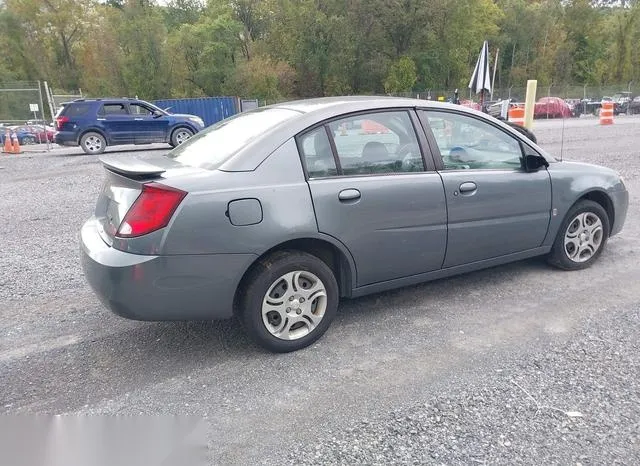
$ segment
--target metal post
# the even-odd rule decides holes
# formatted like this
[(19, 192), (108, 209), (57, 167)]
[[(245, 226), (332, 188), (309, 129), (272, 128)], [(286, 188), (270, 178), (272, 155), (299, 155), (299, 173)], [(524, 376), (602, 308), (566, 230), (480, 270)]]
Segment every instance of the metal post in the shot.
[(491, 93), (491, 100), (493, 100), (493, 95), (495, 87), (495, 79), (498, 62), (499, 48), (497, 48), (496, 53), (494, 67), (491, 88), (492, 86)]
[(50, 149), (50, 146), (48, 137), (46, 121), (45, 116), (43, 100), (42, 93), (42, 88), (41, 83), (42, 82), (38, 81), (38, 89), (40, 105), (41, 113), (43, 117), (43, 123), (46, 142), (47, 147), (47, 151), (51, 150)]
[(527, 86), (525, 100), (525, 121), (524, 125), (526, 129), (531, 129), (533, 124), (534, 110), (535, 102), (536, 98), (537, 84), (537, 80), (527, 80)]
[(47, 81), (44, 81), (44, 87), (51, 116), (52, 122), (55, 118), (55, 114), (52, 102), (49, 88), (48, 83)]

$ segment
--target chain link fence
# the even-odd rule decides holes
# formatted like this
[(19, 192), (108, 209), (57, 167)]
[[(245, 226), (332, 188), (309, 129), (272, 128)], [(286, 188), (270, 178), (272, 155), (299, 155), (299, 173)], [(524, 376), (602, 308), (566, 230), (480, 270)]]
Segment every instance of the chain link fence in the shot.
[(43, 119), (42, 108), (40, 96), (39, 82), (13, 82), (0, 84), (0, 122), (5, 125), (14, 124), (25, 123), (32, 120), (39, 120)]
[(0, 124), (5, 126), (35, 122), (42, 123), (51, 123), (61, 103), (83, 97), (81, 90), (74, 91), (56, 90), (50, 89), (46, 82), (34, 81), (22, 81), (18, 82), (6, 82), (0, 83)]

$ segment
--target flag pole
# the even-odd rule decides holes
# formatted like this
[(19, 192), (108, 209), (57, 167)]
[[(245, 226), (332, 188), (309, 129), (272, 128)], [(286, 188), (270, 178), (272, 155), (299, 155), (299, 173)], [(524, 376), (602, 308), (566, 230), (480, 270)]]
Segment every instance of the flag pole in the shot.
[(496, 53), (494, 67), (492, 80), (491, 91), (491, 100), (493, 100), (493, 94), (495, 87), (495, 81), (496, 73), (498, 62), (499, 48), (497, 48)]

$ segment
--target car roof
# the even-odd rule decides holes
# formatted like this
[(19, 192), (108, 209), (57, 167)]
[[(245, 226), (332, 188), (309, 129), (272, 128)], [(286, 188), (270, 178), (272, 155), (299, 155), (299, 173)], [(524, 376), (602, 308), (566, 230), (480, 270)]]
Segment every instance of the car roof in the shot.
[(71, 105), (77, 103), (120, 103), (127, 102), (131, 103), (144, 102), (143, 100), (135, 98), (121, 97), (106, 97), (102, 98), (83, 98), (65, 102), (61, 103), (61, 106)]
[(264, 111), (271, 109), (285, 109), (298, 112), (299, 116), (285, 121), (267, 131), (258, 138), (248, 143), (218, 168), (224, 171), (253, 171), (258, 166), (274, 151), (289, 139), (312, 126), (327, 120), (351, 113), (391, 109), (406, 109), (417, 108), (445, 110), (454, 110), (459, 113), (465, 113), (485, 120), (491, 123), (501, 125), (507, 131), (531, 145), (541, 152), (546, 154), (541, 148), (527, 140), (524, 136), (508, 126), (501, 123), (492, 116), (467, 107), (450, 103), (427, 100), (386, 96), (345, 96), (341, 97), (326, 97), (284, 102), (244, 112), (249, 113)]
[(455, 108), (459, 108), (459, 106), (442, 102), (389, 96), (343, 96), (339, 97), (324, 97), (284, 102), (269, 106), (275, 108), (284, 108), (306, 113), (328, 111), (334, 110), (336, 114), (344, 113), (344, 109), (362, 108), (363, 110), (381, 108), (407, 107), (408, 108), (427, 105), (432, 106), (435, 104), (439, 106)]

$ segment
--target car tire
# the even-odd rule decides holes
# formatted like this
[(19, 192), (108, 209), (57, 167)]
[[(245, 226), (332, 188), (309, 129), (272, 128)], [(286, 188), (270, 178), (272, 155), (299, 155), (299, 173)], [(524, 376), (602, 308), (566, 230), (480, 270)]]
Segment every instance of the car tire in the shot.
[(95, 155), (103, 153), (105, 150), (107, 145), (106, 140), (100, 133), (94, 132), (88, 132), (82, 136), (80, 141), (80, 145), (84, 152), (89, 155)]
[(594, 201), (586, 200), (580, 200), (568, 212), (560, 227), (547, 261), (555, 267), (565, 270), (579, 270), (589, 267), (599, 257), (606, 245), (610, 231), (610, 224), (608, 215), (603, 207)]
[(187, 140), (193, 136), (194, 132), (188, 128), (181, 127), (174, 130), (171, 135), (170, 146), (175, 147), (183, 143)]
[(339, 300), (338, 286), (332, 270), (321, 260), (315, 256), (295, 250), (286, 250), (277, 252), (261, 260), (253, 267), (240, 290), (239, 313), (242, 322), (247, 332), (254, 341), (262, 347), (272, 352), (283, 353), (299, 350), (313, 344), (326, 332), (336, 314)]
[(36, 144), (36, 140), (34, 137), (30, 136), (25, 136), (22, 141), (22, 145), (31, 145)]

